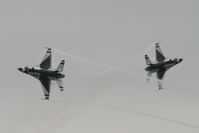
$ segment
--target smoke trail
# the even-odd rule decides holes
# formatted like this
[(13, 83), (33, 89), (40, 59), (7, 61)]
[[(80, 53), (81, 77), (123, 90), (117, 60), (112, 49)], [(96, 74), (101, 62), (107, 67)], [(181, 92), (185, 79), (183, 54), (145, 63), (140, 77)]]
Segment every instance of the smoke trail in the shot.
[[(104, 67), (118, 71), (127, 73), (135, 75), (134, 74), (136, 73), (130, 72), (129, 71), (119, 68), (115, 67), (101, 63), (94, 61), (86, 59), (76, 56), (73, 55), (67, 52), (65, 52), (55, 48), (52, 49), (56, 51), (57, 51), (57, 52), (69, 57), (79, 60), (85, 62), (92, 64), (93, 64)], [(142, 54), (143, 55), (147, 53), (149, 51), (154, 47), (154, 44), (153, 44), (149, 46), (143, 53), (139, 54), (136, 55), (141, 55)], [(135, 59), (135, 56), (134, 57)]]
[[(141, 77), (143, 78), (144, 77), (139, 75), (141, 74), (136, 74), (133, 72), (129, 71), (116, 67), (108, 65), (94, 61), (82, 58), (71, 54), (67, 52), (65, 52), (55, 48), (52, 49), (57, 52), (62, 54), (63, 55), (79, 60), (84, 62), (96, 65), (106, 68), (114, 70), (120, 72), (126, 73), (134, 76)], [(143, 53), (141, 53), (142, 55), (145, 54), (154, 47), (154, 44), (150, 45)], [(151, 79), (153, 79), (152, 77)], [(134, 57), (135, 59), (135, 56)]]
[(140, 73), (139, 75), (134, 73), (135, 72), (131, 72), (123, 69), (108, 65), (94, 61), (86, 59), (76, 56), (73, 55), (69, 53), (65, 52), (62, 51), (58, 49), (53, 49), (56, 51), (64, 55), (78, 60), (92, 64), (100, 66), (106, 68), (111, 69), (116, 71), (130, 74), (136, 76), (140, 77)]
[(143, 53), (144, 54), (145, 54), (149, 51), (154, 47), (154, 44), (153, 44), (147, 48)]
[[(127, 70), (112, 66), (97, 62), (98, 61), (94, 61), (82, 58), (78, 56), (73, 55), (67, 52), (62, 51), (58, 49), (54, 48), (53, 50), (59, 53), (68, 57), (70, 57), (77, 60), (91, 64), (92, 64), (103, 67), (109, 69), (114, 70), (120, 72), (126, 73), (131, 75), (134, 76), (142, 78), (146, 78), (142, 76), (143, 75), (137, 74), (134, 72), (129, 71)], [(147, 50), (144, 51), (146, 51), (150, 50), (153, 46), (152, 44)], [(157, 80), (156, 78), (152, 78), (152, 77), (149, 79), (153, 80)]]
[[(131, 75), (134, 76), (141, 78), (145, 78), (144, 76), (140, 74), (136, 74), (135, 72), (130, 71), (116, 67), (108, 65), (95, 61), (90, 60), (88, 59), (82, 58), (78, 56), (73, 55), (67, 52), (65, 52), (55, 48), (53, 48), (53, 50), (59, 53), (68, 57), (70, 57), (77, 60), (91, 64), (92, 64), (103, 67), (109, 69), (114, 70), (120, 72), (126, 73)], [(147, 53), (149, 51), (154, 47), (154, 44), (151, 45), (142, 53), (143, 55)], [(158, 80), (157, 78), (150, 77), (150, 80), (154, 80), (158, 82), (158, 83), (162, 83), (162, 80)], [(167, 83), (167, 81), (163, 81), (166, 83)], [(136, 57), (135, 55), (134, 58)]]
[(119, 107), (106, 105), (102, 105), (93, 103), (84, 102), (80, 101), (66, 100), (62, 99), (58, 100), (53, 99), (55, 100), (50, 99), (52, 100), (49, 101), (58, 102), (67, 103), (78, 104), (82, 104), (84, 105), (98, 107), (108, 109), (115, 110), (128, 113), (142, 116), (155, 119), (168, 122), (177, 124), (183, 126), (191, 128), (199, 129), (199, 125), (196, 125), (180, 121), (168, 118), (167, 118), (160, 116), (152, 114), (150, 114), (146, 113), (133, 110), (121, 108)]

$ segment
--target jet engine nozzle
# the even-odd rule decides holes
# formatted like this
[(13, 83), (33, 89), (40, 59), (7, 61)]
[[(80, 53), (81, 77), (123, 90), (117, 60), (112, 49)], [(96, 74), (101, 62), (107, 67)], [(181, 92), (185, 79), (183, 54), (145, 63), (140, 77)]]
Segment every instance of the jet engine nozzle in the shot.
[(65, 76), (65, 74), (61, 73), (60, 76), (62, 78), (66, 77)]

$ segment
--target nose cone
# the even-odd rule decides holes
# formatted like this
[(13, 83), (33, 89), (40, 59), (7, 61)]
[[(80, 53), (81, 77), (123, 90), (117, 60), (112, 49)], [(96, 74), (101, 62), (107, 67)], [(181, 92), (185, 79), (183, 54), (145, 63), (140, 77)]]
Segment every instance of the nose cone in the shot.
[(23, 68), (21, 67), (17, 68), (19, 71), (23, 72)]

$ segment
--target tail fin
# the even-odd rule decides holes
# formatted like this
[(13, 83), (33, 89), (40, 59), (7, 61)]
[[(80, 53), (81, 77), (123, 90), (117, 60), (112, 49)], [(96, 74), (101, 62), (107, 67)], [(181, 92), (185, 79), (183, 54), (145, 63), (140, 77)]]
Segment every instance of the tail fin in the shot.
[(150, 59), (146, 54), (145, 56), (145, 60), (147, 65), (153, 64), (152, 63)]
[(57, 69), (57, 71), (62, 72), (63, 72), (64, 67), (65, 63), (65, 61), (63, 59), (58, 66)]
[(64, 90), (63, 81), (61, 79), (57, 79), (59, 80), (56, 80), (57, 84), (62, 92)]

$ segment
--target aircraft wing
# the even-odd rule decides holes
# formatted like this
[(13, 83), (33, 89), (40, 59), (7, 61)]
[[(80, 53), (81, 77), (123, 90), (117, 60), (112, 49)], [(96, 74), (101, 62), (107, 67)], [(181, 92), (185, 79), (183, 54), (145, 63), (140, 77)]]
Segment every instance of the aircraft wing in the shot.
[(163, 54), (161, 49), (160, 48), (159, 43), (154, 44), (156, 45), (156, 60), (159, 62), (161, 62), (165, 60), (165, 56)]
[(50, 90), (51, 80), (46, 77), (40, 77), (39, 79), (41, 83), (44, 94), (46, 99), (48, 99), (50, 94)]
[(157, 73), (157, 78), (160, 80), (162, 80), (165, 74), (166, 70), (164, 69), (160, 69)]
[(48, 48), (44, 57), (40, 65), (41, 68), (46, 69), (52, 68), (51, 67), (52, 53), (52, 52), (51, 48)]
[(162, 80), (164, 77), (166, 70), (164, 69), (160, 69), (157, 73), (158, 82), (158, 86), (159, 90), (162, 89)]

